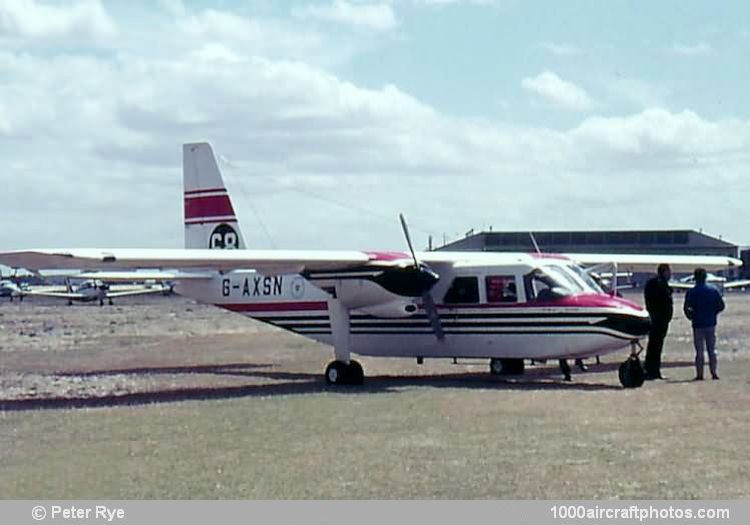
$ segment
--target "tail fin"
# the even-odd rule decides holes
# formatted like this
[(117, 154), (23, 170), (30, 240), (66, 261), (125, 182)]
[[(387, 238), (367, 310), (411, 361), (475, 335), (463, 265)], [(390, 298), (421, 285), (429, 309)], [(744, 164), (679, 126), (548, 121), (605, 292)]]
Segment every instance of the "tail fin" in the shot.
[(207, 143), (183, 144), (183, 167), (185, 244), (185, 248), (244, 249), (245, 245), (230, 197), (228, 193), (217, 165), (211, 145)]

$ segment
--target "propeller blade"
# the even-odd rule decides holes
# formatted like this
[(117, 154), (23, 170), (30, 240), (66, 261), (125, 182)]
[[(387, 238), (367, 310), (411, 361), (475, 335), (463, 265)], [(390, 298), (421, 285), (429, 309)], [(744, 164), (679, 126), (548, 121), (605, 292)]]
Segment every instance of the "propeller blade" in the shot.
[(445, 335), (443, 330), (441, 321), (433, 298), (429, 291), (423, 294), (422, 297), (423, 304), (425, 308), (426, 314), (429, 320), (433, 330), (438, 340), (440, 341), (444, 340)]
[(404, 215), (400, 213), (399, 216), (403, 231), (411, 254), (414, 261), (414, 263), (417, 268), (419, 267), (419, 263), (416, 256), (411, 239), (409, 231)]

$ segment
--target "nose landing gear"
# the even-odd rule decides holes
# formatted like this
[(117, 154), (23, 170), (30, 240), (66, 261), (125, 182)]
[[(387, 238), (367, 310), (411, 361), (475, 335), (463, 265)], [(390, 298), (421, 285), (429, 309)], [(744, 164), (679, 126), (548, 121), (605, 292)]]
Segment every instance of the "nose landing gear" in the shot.
[(639, 356), (643, 349), (642, 345), (636, 340), (631, 342), (631, 354), (628, 359), (621, 364), (618, 371), (619, 379), (623, 387), (628, 388), (638, 388), (642, 386), (645, 380), (645, 372), (640, 361)]

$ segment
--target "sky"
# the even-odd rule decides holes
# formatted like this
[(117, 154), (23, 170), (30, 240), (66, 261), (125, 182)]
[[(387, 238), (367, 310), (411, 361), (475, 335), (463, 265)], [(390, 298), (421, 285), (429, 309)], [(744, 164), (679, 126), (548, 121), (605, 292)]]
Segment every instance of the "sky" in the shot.
[(216, 151), (249, 247), (301, 249), (404, 249), (398, 214), (405, 213), (418, 248), (462, 237), (468, 230), (649, 229), (698, 229), (740, 244), (750, 244), (750, 96), (750, 2), (659, 1), (403, 0), (200, 1), (1, 0), (0, 17), (0, 249), (56, 247), (182, 247), (181, 143), (208, 140)]

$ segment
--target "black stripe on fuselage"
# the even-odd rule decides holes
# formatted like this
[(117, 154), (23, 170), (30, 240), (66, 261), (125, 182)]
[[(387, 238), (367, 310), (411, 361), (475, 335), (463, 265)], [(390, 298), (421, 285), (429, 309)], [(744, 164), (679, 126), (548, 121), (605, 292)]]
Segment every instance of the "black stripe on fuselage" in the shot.
[[(588, 330), (578, 330), (574, 329), (564, 330), (516, 330), (494, 331), (490, 330), (480, 331), (462, 331), (445, 329), (444, 334), (449, 335), (545, 335), (603, 335), (627, 341), (635, 340), (635, 337), (629, 334), (619, 333), (604, 329), (597, 329), (593, 327)], [(360, 331), (352, 330), (351, 335), (434, 335), (433, 330), (364, 330)], [(322, 328), (292, 329), (288, 329), (301, 335), (331, 335), (332, 331)]]
[[(441, 323), (448, 334), (453, 329), (477, 328), (476, 333), (513, 333), (508, 329), (517, 328), (522, 333), (543, 333), (537, 330), (521, 330), (527, 328), (569, 328), (596, 327), (624, 334), (631, 338), (645, 335), (648, 331), (648, 320), (638, 319), (624, 314), (568, 313), (517, 314), (470, 314), (441, 316)], [(395, 319), (387, 319), (364, 315), (351, 316), (351, 333), (419, 333), (423, 331), (431, 334), (432, 330), (429, 320), (424, 315), (419, 314), (407, 318)], [(257, 319), (296, 332), (307, 333), (311, 330), (323, 330), (330, 333), (330, 318), (326, 315), (317, 315), (311, 316), (295, 315), (293, 316), (278, 316), (254, 317)], [(501, 328), (506, 330), (494, 331), (486, 329)], [(463, 330), (454, 333), (474, 333)], [(564, 317), (566, 321), (555, 321)], [(561, 333), (558, 329), (553, 333)]]

